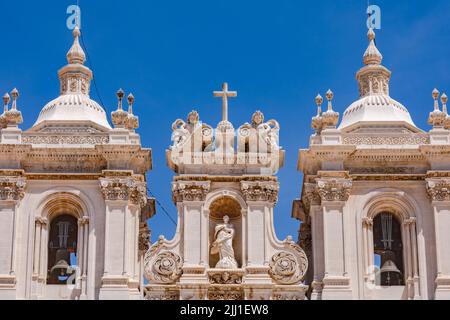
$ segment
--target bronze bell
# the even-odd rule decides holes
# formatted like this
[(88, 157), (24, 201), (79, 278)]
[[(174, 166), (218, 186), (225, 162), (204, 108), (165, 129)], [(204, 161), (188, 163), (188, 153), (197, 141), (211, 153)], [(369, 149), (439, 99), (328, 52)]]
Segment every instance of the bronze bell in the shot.
[(395, 263), (391, 260), (389, 260), (385, 262), (380, 271), (380, 273), (385, 273), (389, 272), (401, 274), (401, 272), (397, 267)]
[(70, 254), (67, 249), (58, 249), (56, 253), (56, 257), (55, 261), (57, 261), (57, 263), (52, 267), (50, 272), (52, 273), (56, 273), (57, 271), (57, 276), (61, 275), (62, 276), (66, 276), (69, 272), (70, 266), (68, 261), (70, 261)]

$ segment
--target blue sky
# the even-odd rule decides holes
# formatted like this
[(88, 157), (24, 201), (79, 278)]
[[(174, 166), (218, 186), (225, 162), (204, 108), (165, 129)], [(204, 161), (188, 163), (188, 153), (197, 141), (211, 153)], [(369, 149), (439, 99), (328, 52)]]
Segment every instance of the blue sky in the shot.
[[(221, 120), (221, 102), (212, 97), (212, 91), (220, 88), (223, 81), (229, 82), (230, 88), (239, 92), (239, 97), (230, 103), (230, 119), (236, 128), (249, 120), (255, 110), (262, 109), (267, 119), (276, 118), (281, 124), (280, 141), (286, 152), (286, 164), (279, 174), (281, 184), (280, 201), (275, 210), (275, 222), (278, 236), (284, 239), (289, 233), (296, 237), (299, 223), (290, 217), (292, 201), (300, 195), (302, 176), (296, 171), (298, 149), (307, 147), (310, 134), (310, 119), (316, 112), (314, 97), (330, 88), (335, 92), (335, 109), (341, 113), (356, 99), (358, 94), (355, 73), (362, 65), (362, 56), (367, 46), (365, 20), (366, 0), (326, 0), (304, 1), (297, 0), (257, 1), (220, 0), (190, 1), (134, 0), (120, 1), (80, 0), (84, 38), (90, 58), (88, 64), (93, 70), (107, 114), (116, 109), (115, 91), (121, 86), (127, 93), (132, 91), (136, 98), (135, 112), (140, 116), (143, 145), (153, 149), (154, 170), (149, 174), (149, 187), (174, 217), (177, 213), (171, 201), (171, 182), (173, 174), (165, 164), (165, 150), (170, 144), (172, 121), (183, 118), (193, 109), (198, 110), (203, 121), (214, 126)], [(377, 44), (384, 57), (384, 63), (393, 73), (390, 95), (407, 106), (417, 125), (428, 132), (427, 117), (433, 106), (430, 92), (435, 87), (450, 93), (450, 35), (448, 23), (450, 4), (449, 0), (385, 0), (371, 1), (382, 8), (382, 30), (377, 32)], [(42, 107), (59, 93), (57, 70), (66, 63), (65, 55), (72, 42), (72, 37), (66, 26), (66, 7), (77, 2), (68, 0), (14, 1), (2, 0), (0, 4), (2, 40), (0, 76), (0, 94), (17, 87), (21, 94), (19, 106), (26, 120), (22, 128), (27, 129), (34, 123)], [(150, 221), (154, 241), (161, 233), (170, 239), (176, 228), (158, 208), (158, 215)], [(99, 101), (94, 90), (91, 97)]]

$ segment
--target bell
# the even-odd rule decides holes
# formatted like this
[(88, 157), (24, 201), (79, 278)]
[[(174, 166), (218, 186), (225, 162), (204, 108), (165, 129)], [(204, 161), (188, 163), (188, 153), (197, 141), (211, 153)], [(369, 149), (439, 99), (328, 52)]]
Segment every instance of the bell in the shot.
[(70, 259), (70, 255), (67, 249), (58, 249), (56, 253), (56, 259), (54, 259), (58, 262), (51, 268), (50, 272), (53, 273), (57, 272), (57, 275), (59, 275), (63, 276), (67, 274), (68, 274), (68, 270), (70, 266), (68, 262)]
[(391, 260), (389, 260), (385, 262), (385, 263), (382, 267), (380, 271), (380, 273), (389, 273), (387, 272), (397, 273), (401, 274), (401, 272), (397, 267), (395, 263)]

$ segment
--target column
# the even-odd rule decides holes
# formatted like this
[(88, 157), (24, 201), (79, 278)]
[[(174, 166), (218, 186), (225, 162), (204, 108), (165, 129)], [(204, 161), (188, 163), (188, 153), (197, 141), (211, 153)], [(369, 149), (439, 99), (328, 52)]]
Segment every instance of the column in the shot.
[(40, 217), (35, 217), (34, 238), (33, 260), (32, 283), (32, 289), (31, 295), (32, 299), (38, 299), (42, 293), (40, 290), (40, 277), (41, 273), (43, 256), (42, 247), (42, 238), (43, 234), (42, 230), (44, 225), (47, 223), (47, 219)]
[(87, 283), (88, 269), (87, 271), (89, 240), (89, 217), (84, 217), (79, 220), (79, 236), (78, 241), (79, 245), (78, 252), (79, 253), (78, 258), (78, 262), (77, 260), (79, 271), (79, 284), (81, 288), (81, 292), (80, 299), (83, 300), (87, 299)]
[(432, 179), (427, 179), (427, 190), (431, 200), (431, 206), (433, 210), (436, 245), (437, 265), (435, 300), (450, 300), (450, 251), (448, 245), (450, 242), (450, 180), (443, 178), (434, 178)]
[[(131, 172), (119, 171), (104, 171), (104, 178), (100, 178), (100, 187), (104, 197), (106, 206), (105, 219), (105, 243), (104, 274), (102, 278), (102, 285), (100, 291), (100, 299), (118, 299), (122, 300), (131, 299), (136, 299), (139, 295), (138, 287), (133, 280), (134, 250), (138, 250), (138, 234), (134, 232), (135, 226), (134, 219), (139, 217), (140, 209), (146, 205), (147, 199), (146, 186), (144, 177), (139, 177), (131, 176)], [(87, 268), (86, 259), (84, 259), (83, 275)], [(85, 240), (87, 239), (88, 233), (87, 228), (83, 232)], [(87, 249), (85, 245), (84, 255), (83, 258), (87, 257)]]
[(412, 263), (413, 289), (414, 291), (413, 296), (414, 300), (420, 299), (421, 294), (420, 290), (418, 260), (418, 254), (417, 239), (416, 222), (416, 218), (410, 218), (410, 229), (411, 237), (412, 259)]
[(412, 263), (412, 248), (410, 226), (410, 220), (408, 219), (404, 221), (403, 225), (404, 245), (406, 259), (405, 264), (406, 268), (405, 273), (406, 271), (406, 285), (408, 293), (408, 299), (412, 299), (413, 295), (413, 286)]
[(353, 299), (346, 263), (346, 252), (345, 237), (344, 208), (349, 197), (352, 185), (352, 180), (344, 178), (346, 173), (330, 173), (333, 175), (322, 177), (317, 179), (317, 191), (321, 199), (321, 207), (323, 215), (325, 274), (323, 281), (323, 286), (322, 299), (326, 300), (331, 299)]
[(15, 253), (17, 245), (16, 229), (17, 211), (18, 205), (20, 201), (24, 196), (24, 190), (26, 182), (24, 178), (18, 177), (0, 177), (0, 290), (0, 300), (7, 299), (16, 299), (16, 284), (15, 261)]
[(364, 284), (365, 286), (370, 285), (374, 285), (375, 279), (374, 269), (374, 265), (372, 261), (374, 253), (372, 248), (373, 244), (373, 238), (370, 233), (373, 229), (373, 219), (366, 216), (363, 220), (363, 230), (362, 228), (363, 236), (363, 244), (364, 262), (363, 266)]

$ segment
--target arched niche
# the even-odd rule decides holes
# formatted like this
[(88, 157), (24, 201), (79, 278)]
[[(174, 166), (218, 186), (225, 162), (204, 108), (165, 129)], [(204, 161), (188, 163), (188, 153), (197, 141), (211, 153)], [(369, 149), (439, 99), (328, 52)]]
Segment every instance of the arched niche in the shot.
[(232, 224), (235, 230), (235, 234), (233, 242), (233, 246), (235, 257), (239, 267), (242, 267), (243, 255), (243, 237), (242, 208), (237, 200), (230, 196), (221, 196), (213, 201), (209, 207), (209, 251), (209, 264), (211, 268), (215, 267), (219, 260), (219, 255), (215, 254), (211, 254), (211, 245), (214, 241), (215, 227), (219, 224), (223, 223), (224, 216), (228, 216), (230, 219), (229, 223)]

